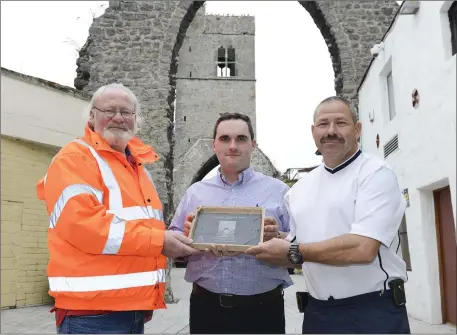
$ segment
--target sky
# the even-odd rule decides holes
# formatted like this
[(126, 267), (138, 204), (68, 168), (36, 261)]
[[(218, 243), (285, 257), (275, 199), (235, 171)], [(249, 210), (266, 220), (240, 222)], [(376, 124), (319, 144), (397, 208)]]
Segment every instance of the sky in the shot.
[[(334, 85), (334, 75), (328, 49), (320, 32), (308, 12), (297, 1), (206, 1), (206, 14), (255, 15), (256, 33), (256, 104), (257, 138), (260, 149), (267, 155), (278, 170), (284, 172), (287, 168), (308, 167), (320, 164), (321, 157), (314, 154), (316, 148), (311, 135), (312, 116), (315, 107), (322, 99), (335, 94)], [(100, 16), (108, 5), (107, 1), (1, 1), (1, 66), (22, 73), (41, 78), (72, 87), (76, 72), (77, 49), (85, 43), (93, 16)]]

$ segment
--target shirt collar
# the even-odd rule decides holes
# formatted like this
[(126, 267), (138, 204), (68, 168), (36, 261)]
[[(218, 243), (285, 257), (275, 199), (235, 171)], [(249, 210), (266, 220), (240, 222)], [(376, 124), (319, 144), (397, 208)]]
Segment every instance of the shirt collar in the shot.
[(224, 185), (232, 186), (235, 185), (239, 184), (246, 183), (251, 179), (254, 174), (254, 170), (250, 165), (248, 168), (241, 172), (238, 176), (238, 181), (232, 184), (229, 183), (226, 178), (221, 172), (220, 166), (217, 170), (217, 180), (223, 184)]
[(325, 170), (332, 174), (333, 174), (343, 169), (349, 165), (354, 161), (355, 161), (357, 157), (361, 154), (361, 150), (359, 148), (353, 155), (344, 162), (339, 165), (333, 169), (328, 167), (324, 164), (324, 166)]

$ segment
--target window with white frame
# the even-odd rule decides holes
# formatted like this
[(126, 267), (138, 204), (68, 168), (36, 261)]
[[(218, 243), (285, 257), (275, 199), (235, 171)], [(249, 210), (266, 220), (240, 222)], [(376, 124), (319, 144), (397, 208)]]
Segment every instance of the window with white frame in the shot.
[(233, 47), (225, 48), (222, 46), (218, 48), (217, 57), (217, 77), (233, 77), (236, 75), (235, 66), (235, 50)]
[(392, 71), (390, 71), (386, 78), (387, 84), (387, 90), (389, 113), (390, 120), (394, 120), (393, 119), (396, 115), (395, 103), (395, 99), (393, 79)]

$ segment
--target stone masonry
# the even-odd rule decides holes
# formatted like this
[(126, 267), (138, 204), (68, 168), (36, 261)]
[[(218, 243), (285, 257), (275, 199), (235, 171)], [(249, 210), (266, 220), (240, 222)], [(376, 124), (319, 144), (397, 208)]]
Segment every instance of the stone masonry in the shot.
[[(139, 133), (140, 138), (154, 147), (161, 157), (159, 163), (150, 168), (161, 198), (166, 208), (165, 216), (169, 219), (175, 207), (173, 193), (173, 170), (175, 162), (175, 147), (179, 147), (189, 139), (175, 136), (174, 107), (180, 51), (185, 39), (187, 30), (204, 1), (112, 1), (104, 14), (94, 20), (86, 43), (80, 52), (75, 87), (92, 94), (99, 86), (113, 82), (121, 82), (132, 89), (138, 97), (143, 107), (144, 124)], [(307, 10), (314, 20), (328, 46), (335, 74), (335, 91), (357, 103), (357, 87), (372, 57), (369, 50), (372, 46), (380, 41), (391, 23), (398, 8), (396, 1), (389, 0), (377, 1), (304, 1), (299, 3)], [(204, 165), (204, 157), (194, 157), (202, 160), (197, 164)], [(240, 84), (241, 90), (246, 88)]]
[[(256, 134), (255, 73), (255, 27), (254, 16), (220, 16), (206, 15), (203, 8), (198, 11), (187, 31), (179, 55), (179, 66), (176, 79), (175, 132), (173, 175), (173, 203), (177, 206), (185, 191), (194, 182), (199, 180), (219, 164), (212, 150), (212, 141), (214, 124), (221, 113), (228, 112), (240, 112), (249, 116)], [(218, 48), (222, 48), (228, 56), (228, 49), (233, 48), (235, 55), (235, 76), (223, 77), (218, 76)], [(256, 150), (253, 155), (252, 163), (255, 169), (269, 175), (279, 175), (277, 171), (268, 159), (260, 150)]]

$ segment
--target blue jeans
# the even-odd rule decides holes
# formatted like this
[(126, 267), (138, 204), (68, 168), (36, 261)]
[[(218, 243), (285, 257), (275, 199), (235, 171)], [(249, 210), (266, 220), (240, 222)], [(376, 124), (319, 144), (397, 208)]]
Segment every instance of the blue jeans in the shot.
[(58, 334), (144, 334), (144, 312), (140, 311), (123, 311), (121, 312), (112, 312), (99, 315), (75, 316), (66, 316), (61, 325), (57, 329)]

